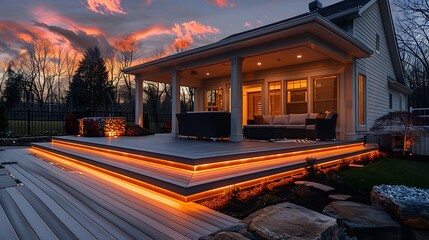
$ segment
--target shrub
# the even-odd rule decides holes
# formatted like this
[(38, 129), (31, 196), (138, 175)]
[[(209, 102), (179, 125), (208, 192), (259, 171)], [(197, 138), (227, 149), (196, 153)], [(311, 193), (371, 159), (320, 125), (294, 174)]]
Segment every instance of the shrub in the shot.
[(291, 190), (291, 196), (298, 204), (302, 203), (306, 200), (308, 199), (312, 192), (310, 188), (311, 187), (309, 187), (305, 185), (295, 185)]
[(69, 112), (65, 117), (65, 133), (68, 135), (77, 135), (79, 132), (79, 123), (73, 112)]
[(6, 106), (4, 104), (0, 104), (0, 132), (3, 133), (8, 127), (7, 110)]
[(126, 128), (126, 132), (125, 135), (128, 136), (141, 136), (152, 135), (152, 133), (148, 130), (139, 126), (140, 125), (134, 125)]
[(84, 122), (84, 128), (86, 131), (85, 133), (84, 131), (84, 136), (95, 137), (103, 136), (101, 132), (100, 134), (100, 129), (101, 131), (99, 124), (96, 120), (90, 119), (85, 121)]
[(320, 170), (316, 165), (317, 159), (312, 157), (308, 157), (305, 159), (306, 163), (306, 170), (310, 178), (312, 178), (316, 176), (320, 171)]

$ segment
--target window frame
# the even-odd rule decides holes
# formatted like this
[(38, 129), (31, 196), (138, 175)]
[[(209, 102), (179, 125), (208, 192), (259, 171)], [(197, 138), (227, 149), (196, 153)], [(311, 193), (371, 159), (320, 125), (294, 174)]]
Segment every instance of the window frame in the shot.
[[(285, 93), (284, 108), (284, 113), (287, 114), (294, 113), (288, 111), (288, 105), (299, 104), (304, 104), (304, 102), (306, 107), (305, 113), (309, 112), (308, 105), (309, 97), (308, 99), (309, 85), (308, 78), (297, 78), (299, 79), (294, 79), (284, 80), (284, 88), (283, 92)], [(304, 91), (305, 97), (304, 95), (305, 101), (291, 102), (289, 102), (289, 92), (301, 92), (299, 91)], [(294, 88), (296, 87), (289, 89), (288, 87), (288, 83), (291, 82), (298, 82), (299, 81), (301, 86), (304, 81), (305, 83), (305, 87), (300, 86), (299, 88)]]
[[(339, 110), (339, 99), (340, 95), (339, 93), (340, 85), (339, 87), (340, 82), (340, 78), (339, 74), (326, 74), (328, 75), (315, 76), (311, 78), (312, 84), (312, 90), (311, 88), (312, 96), (311, 105), (312, 112), (317, 112), (315, 109), (315, 99), (316, 90), (315, 92), (316, 85), (315, 83), (316, 79), (320, 79), (325, 78), (335, 77), (335, 83), (336, 87), (335, 91), (336, 97), (336, 108), (335, 110), (338, 114)], [(326, 101), (328, 100), (323, 100)], [(332, 110), (334, 109), (329, 109)]]
[[(223, 89), (221, 88), (215, 88), (217, 89), (212, 89), (204, 91), (204, 110), (207, 111), (223, 111)], [(209, 104), (208, 93), (211, 92), (211, 94), (215, 94), (215, 105), (207, 105)]]
[[(358, 76), (357, 76), (356, 97), (356, 130), (359, 131), (367, 131), (368, 118), (367, 111), (367, 75), (363, 72), (359, 72)], [(363, 115), (363, 119), (360, 118), (361, 110)], [(363, 83), (361, 87), (361, 79), (363, 79)], [(362, 97), (361, 94), (361, 90), (362, 92)], [(363, 120), (363, 123), (360, 121)], [(364, 109), (360, 109), (361, 107)]]

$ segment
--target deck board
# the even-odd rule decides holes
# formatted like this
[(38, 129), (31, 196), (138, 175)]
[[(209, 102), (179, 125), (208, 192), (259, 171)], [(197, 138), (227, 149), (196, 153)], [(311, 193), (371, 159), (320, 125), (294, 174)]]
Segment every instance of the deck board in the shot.
[(18, 236), (15, 231), (10, 221), (3, 208), (1, 204), (0, 205), (0, 217), (1, 221), (0, 228), (0, 239), (18, 239)]
[[(5, 189), (0, 189), (0, 204), (3, 208), (9, 221), (4, 221), (5, 223), (10, 222), (12, 225), (19, 239), (38, 239), (36, 234), (32, 227), (28, 222), (19, 208), (16, 204), (13, 199)], [(3, 224), (3, 220), (2, 223)]]
[[(0, 200), (1, 206), (8, 206), (9, 215), (5, 210), (8, 221), (0, 224), (6, 230), (5, 234), (34, 238), (55, 239), (58, 231), (66, 227), (71, 238), (86, 239), (126, 239), (130, 238), (147, 239), (196, 239), (200, 236), (237, 223), (237, 219), (222, 214), (194, 203), (185, 203), (168, 197), (164, 200), (151, 196), (112, 184), (80, 169), (66, 168), (62, 170), (61, 166), (53, 165), (34, 157), (28, 149), (11, 150), (0, 152), (0, 163), (6, 161), (16, 161), (18, 164), (6, 165), (7, 170), (23, 182), (23, 186), (0, 189)], [(48, 209), (48, 213), (41, 213), (43, 209)], [(57, 226), (51, 221), (58, 221)], [(41, 231), (45, 232), (43, 236)]]
[[(57, 203), (56, 196), (51, 197), (40, 188), (46, 188), (46, 185), (37, 180), (33, 178), (31, 181), (20, 172), (14, 168), (12, 171), (19, 179), (23, 179), (26, 183), (25, 187), (26, 186), (47, 206), (49, 206), (49, 210), (51, 210), (60, 221), (67, 226), (74, 235), (79, 239), (95, 239), (94, 235), (93, 235), (81, 224), (74, 218), (71, 216), (74, 214), (70, 214), (64, 209), (69, 206), (62, 205), (62, 206)], [(107, 239), (107, 236), (102, 236), (106, 239)], [(82, 218), (79, 219), (82, 220)]]
[(44, 239), (48, 240), (53, 239), (59, 239), (51, 229), (27, 200), (16, 188), (7, 188), (6, 190), (11, 197), (15, 202), (17, 206), (21, 211), (23, 215), (27, 221), (31, 226), (37, 235), (39, 239)]

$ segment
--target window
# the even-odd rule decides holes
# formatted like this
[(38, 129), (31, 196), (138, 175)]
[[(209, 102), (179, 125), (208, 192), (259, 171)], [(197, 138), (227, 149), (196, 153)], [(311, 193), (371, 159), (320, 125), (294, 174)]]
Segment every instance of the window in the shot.
[(280, 81), (278, 82), (270, 82), (269, 85), (269, 114), (272, 115), (280, 115), (281, 113), (281, 83)]
[(389, 109), (393, 109), (393, 97), (391, 93), (389, 93)]
[(322, 77), (314, 78), (313, 83), (313, 94), (314, 92), (313, 101), (313, 112), (317, 112), (321, 113), (327, 111), (337, 111), (337, 76), (328, 76)]
[(286, 97), (287, 95), (286, 104), (286, 113), (307, 113), (307, 80), (305, 79), (303, 80), (299, 80), (287, 81), (286, 84)]
[(365, 105), (366, 99), (366, 76), (361, 74), (359, 74), (358, 79), (358, 101), (357, 99), (358, 105), (358, 125), (363, 126), (367, 125), (366, 124), (366, 109)]
[(376, 35), (376, 45), (375, 49), (376, 53), (379, 53), (380, 49), (380, 37), (377, 33)]
[(222, 89), (213, 89), (215, 90), (210, 90), (205, 92), (205, 110), (208, 111), (222, 111)]

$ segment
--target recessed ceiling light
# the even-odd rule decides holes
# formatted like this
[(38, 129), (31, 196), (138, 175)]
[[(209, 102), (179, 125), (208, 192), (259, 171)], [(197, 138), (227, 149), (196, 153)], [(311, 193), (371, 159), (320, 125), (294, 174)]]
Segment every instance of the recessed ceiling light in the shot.
[(257, 63), (258, 67), (259, 66), (263, 64), (260, 62)]
[(302, 55), (297, 55), (297, 58), (302, 58)]
[(211, 74), (208, 72), (205, 74), (208, 76)]

